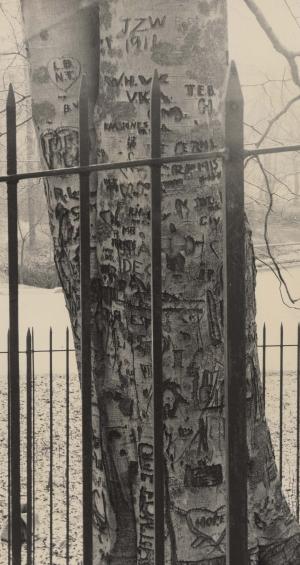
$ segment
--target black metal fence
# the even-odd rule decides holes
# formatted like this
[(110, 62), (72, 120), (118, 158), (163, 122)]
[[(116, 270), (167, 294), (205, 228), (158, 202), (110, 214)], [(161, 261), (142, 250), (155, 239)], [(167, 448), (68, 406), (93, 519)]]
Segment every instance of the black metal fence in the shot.
[[(24, 559), (26, 553), (27, 563), (37, 564), (42, 555), (52, 565), (55, 561), (54, 549), (55, 529), (55, 517), (58, 512), (54, 507), (53, 500), (55, 489), (55, 469), (54, 460), (56, 455), (61, 459), (62, 473), (64, 477), (64, 499), (60, 494), (59, 505), (59, 513), (64, 523), (64, 533), (60, 530), (60, 538), (64, 537), (63, 551), (60, 558), (68, 565), (74, 556), (70, 526), (70, 493), (75, 488), (70, 476), (70, 462), (76, 455), (70, 446), (70, 382), (77, 378), (77, 374), (70, 372), (70, 356), (75, 351), (70, 346), (69, 328), (66, 331), (64, 347), (58, 348), (53, 347), (54, 335), (50, 327), (48, 345), (42, 349), (35, 349), (33, 329), (28, 330), (26, 338), (26, 349), (19, 352), (22, 378), (20, 388), (24, 393), (24, 409), (26, 426), (23, 430), (24, 448), (21, 455), (26, 461), (26, 485), (25, 494), (26, 504), (21, 504), (22, 529), (20, 538), (26, 543), (23, 552)], [(275, 452), (281, 480), (288, 485), (288, 478), (292, 475), (294, 479), (293, 491), (287, 496), (299, 522), (300, 500), (300, 324), (298, 324), (295, 343), (286, 343), (284, 339), (284, 328), (282, 324), (278, 329), (278, 343), (268, 342), (268, 328), (264, 325), (262, 333), (262, 339), (258, 346), (260, 350), (261, 376), (264, 402), (267, 410), (277, 410), (277, 427), (271, 427), (272, 440), (275, 445)], [(48, 473), (48, 483), (42, 487), (47, 491), (48, 505), (44, 510), (43, 520), (46, 520), (48, 529), (43, 553), (35, 546), (40, 544), (41, 533), (34, 517), (40, 519), (36, 502), (39, 496), (38, 440), (36, 428), (37, 419), (36, 400), (38, 386), (46, 390), (42, 410), (48, 423), (45, 451), (47, 455)], [(290, 424), (291, 432), (295, 440), (289, 443), (288, 450), (293, 452), (293, 461), (283, 457), (286, 440), (283, 422), (285, 414), (285, 397), (292, 403), (293, 420)], [(54, 357), (57, 353), (64, 356), (63, 372), (61, 362), (59, 372), (62, 385), (60, 392), (64, 398), (64, 412), (56, 410), (57, 398), (53, 392), (56, 376)], [(7, 564), (11, 565), (10, 510), (10, 436), (8, 424), (7, 431), (8, 458), (8, 482), (7, 501), (8, 543)], [(54, 438), (55, 412), (59, 414), (60, 435), (66, 445), (63, 454), (58, 453), (58, 447)], [(36, 357), (41, 354), (47, 357), (48, 372), (42, 376), (36, 370)], [(79, 543), (79, 552), (76, 558), (81, 559), (82, 547)], [(8, 351), (0, 351), (1, 355), (8, 357)], [(274, 401), (274, 387), (277, 387), (276, 401)], [(82, 411), (78, 397), (78, 412)], [(291, 391), (291, 378), (295, 385)]]
[[(37, 515), (36, 506), (37, 495), (36, 490), (36, 482), (39, 482), (39, 467), (36, 460), (37, 439), (36, 432), (36, 391), (42, 379), (42, 386), (47, 390), (48, 394), (44, 401), (43, 411), (47, 422), (47, 430), (46, 447), (48, 456), (48, 481), (47, 488), (49, 496), (49, 509), (45, 508), (43, 519), (48, 515), (49, 533), (46, 543), (47, 560), (53, 564), (53, 520), (55, 513), (53, 505), (53, 499), (54, 483), (53, 479), (54, 467), (54, 454), (56, 450), (54, 443), (54, 411), (56, 402), (53, 393), (53, 386), (55, 378), (53, 367), (53, 356), (58, 353), (63, 354), (65, 358), (63, 375), (60, 371), (63, 381), (63, 403), (65, 407), (65, 413), (60, 415), (60, 434), (65, 445), (64, 453), (65, 457), (64, 473), (65, 485), (65, 499), (60, 500), (65, 528), (64, 551), (66, 565), (70, 562), (70, 374), (70, 355), (75, 351), (70, 346), (70, 337), (68, 327), (66, 331), (64, 348), (53, 348), (53, 333), (51, 327), (49, 333), (49, 342), (45, 349), (35, 349), (34, 340), (34, 329), (28, 329), (26, 337), (26, 349), (18, 353), (23, 375), (20, 385), (21, 392), (25, 390), (23, 412), (25, 426), (23, 430), (23, 439), (24, 447), (19, 459), (25, 459), (26, 474), (25, 503), (21, 504), (21, 542), (26, 542), (26, 551), (27, 563), (36, 563), (35, 540), (39, 538), (35, 520)], [(2, 526), (2, 541), (7, 541), (7, 561), (8, 565), (12, 562), (11, 502), (12, 491), (11, 470), (11, 452), (14, 435), (11, 422), (10, 407), (11, 382), (9, 368), (9, 347), (10, 339), (9, 332), (7, 338), (8, 347), (7, 351), (0, 351), (1, 356), (7, 356), (7, 401), (8, 410), (7, 417), (7, 517)], [(36, 375), (36, 357), (44, 353), (48, 358), (48, 371), (46, 376)], [(2, 491), (1, 496), (6, 496)]]
[[(160, 236), (161, 214), (161, 167), (166, 163), (190, 162), (216, 158), (222, 159), (224, 170), (223, 214), (224, 212), (224, 295), (226, 432), (227, 503), (227, 564), (248, 565), (247, 534), (247, 461), (246, 438), (246, 380), (239, 377), (245, 373), (245, 354), (244, 213), (243, 164), (245, 158), (263, 154), (299, 150), (299, 146), (245, 150), (243, 144), (243, 101), (235, 64), (231, 64), (228, 75), (225, 100), (225, 148), (207, 152), (179, 155), (167, 157), (161, 154), (161, 132), (160, 128), (161, 102), (160, 87), (157, 72), (153, 77), (151, 93), (151, 157), (124, 162), (89, 165), (88, 102), (86, 82), (83, 77), (79, 103), (80, 159), (77, 167), (17, 174), (16, 125), (16, 105), (12, 86), (10, 86), (7, 102), (7, 175), (0, 177), (0, 182), (6, 182), (8, 189), (9, 274), (9, 301), (10, 323), (8, 355), (9, 395), (9, 426), (10, 432), (9, 447), (10, 461), (9, 476), (11, 491), (10, 503), (11, 517), (10, 539), (12, 551), (12, 565), (20, 565), (21, 561), (20, 444), (20, 404), (19, 355), (18, 290), (17, 187), (19, 180), (67, 175), (80, 175), (80, 264), (81, 286), (81, 329), (82, 437), (83, 533), (83, 565), (92, 565), (92, 438), (90, 316), (90, 229), (89, 206), (89, 176), (91, 172), (146, 167), (151, 168), (152, 190), (151, 221), (152, 225), (152, 337), (153, 399), (155, 415), (154, 427), (155, 561), (156, 565), (164, 565), (164, 491), (161, 326), (162, 313), (161, 294), (161, 245)], [(29, 502), (28, 507), (28, 565), (32, 562), (32, 529), (34, 522)], [(28, 462), (28, 497), (32, 496), (31, 467)], [(32, 377), (32, 355), (28, 352), (28, 383)], [(28, 423), (28, 454), (32, 450), (30, 422), (29, 418)], [(30, 352), (31, 337), (28, 333), (27, 345)]]
[[(263, 396), (265, 408), (268, 404), (268, 399), (272, 400), (270, 386), (276, 386), (278, 387), (278, 392), (276, 395), (278, 402), (278, 429), (274, 431), (278, 438), (278, 469), (281, 482), (284, 482), (285, 468), (283, 458), (285, 438), (284, 433), (284, 421), (285, 399), (286, 397), (289, 403), (294, 400), (294, 405), (292, 409), (294, 416), (291, 426), (294, 437), (294, 441), (290, 447), (296, 452), (294, 458), (295, 464), (294, 473), (295, 479), (294, 506), (297, 519), (299, 522), (300, 494), (300, 322), (297, 328), (295, 343), (285, 343), (284, 338), (284, 328), (282, 323), (278, 329), (278, 343), (268, 343), (266, 325), (263, 326), (262, 338), (262, 342), (259, 346), (261, 355), (261, 369)], [(272, 369), (268, 368), (268, 360), (272, 354)], [(291, 393), (291, 378), (294, 377), (295, 387)], [(274, 360), (274, 353), (279, 354), (279, 359)], [(270, 385), (269, 381), (272, 374), (275, 378)], [(288, 356), (288, 371), (285, 365)], [(274, 367), (278, 361), (278, 367)]]
[[(45, 507), (42, 518), (48, 522), (49, 530), (42, 558), (52, 565), (53, 559), (54, 518), (55, 514), (53, 503), (54, 483), (54, 455), (57, 449), (54, 443), (54, 422), (55, 398), (53, 394), (53, 388), (55, 377), (53, 366), (53, 359), (57, 352), (65, 356), (64, 372), (60, 371), (60, 378), (63, 378), (63, 394), (64, 414), (60, 414), (60, 426), (65, 446), (63, 476), (64, 474), (65, 499), (60, 499), (61, 513), (65, 526), (64, 547), (63, 552), (66, 565), (70, 564), (70, 415), (70, 356), (74, 350), (70, 346), (70, 337), (68, 327), (66, 331), (64, 348), (53, 348), (53, 330), (49, 328), (49, 341), (45, 349), (35, 349), (34, 340), (34, 329), (28, 329), (26, 337), (26, 349), (19, 352), (20, 365), (23, 369), (23, 378), (20, 384), (20, 392), (25, 391), (24, 398), (24, 405), (25, 427), (23, 431), (23, 440), (24, 448), (20, 454), (20, 459), (26, 459), (26, 486), (24, 494), (26, 502), (20, 505), (21, 517), (21, 543), (25, 542), (26, 554), (26, 562), (34, 564), (40, 561), (36, 557), (36, 551), (35, 544), (41, 537), (36, 525), (36, 517), (40, 518), (36, 509), (37, 493), (36, 487), (39, 473), (36, 455), (37, 447), (37, 440), (36, 427), (37, 419), (36, 392), (38, 387), (42, 386), (48, 393), (44, 400), (43, 404), (40, 408), (47, 422), (47, 431), (46, 446), (48, 465), (48, 480), (46, 488), (48, 492), (49, 508)], [(11, 477), (11, 468), (12, 464), (11, 451), (14, 435), (9, 407), (10, 407), (11, 383), (9, 367), (9, 357), (10, 333), (8, 330), (8, 350), (0, 352), (7, 357), (7, 404), (8, 408), (7, 419), (7, 517), (2, 528), (2, 541), (7, 541), (7, 561), (8, 565), (12, 563), (11, 500), (13, 492)], [(36, 375), (36, 357), (41, 354), (48, 356), (48, 371), (46, 375)]]

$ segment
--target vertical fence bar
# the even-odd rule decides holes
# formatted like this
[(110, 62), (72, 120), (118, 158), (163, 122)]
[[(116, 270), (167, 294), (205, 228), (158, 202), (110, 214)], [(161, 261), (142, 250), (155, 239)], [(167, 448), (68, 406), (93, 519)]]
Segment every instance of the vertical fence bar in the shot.
[[(7, 185), (8, 201), (8, 240), (9, 272), (9, 313), (10, 341), (9, 354), (10, 376), (10, 402), (14, 409), (11, 412), (11, 430), (13, 430), (13, 439), (10, 443), (11, 453), (11, 496), (12, 532), (11, 536), (12, 554), (12, 565), (21, 565), (21, 522), (20, 499), (20, 399), (19, 376), (19, 341), (18, 318), (18, 230), (17, 219), (18, 215), (17, 206), (17, 181), (8, 181)], [(6, 106), (7, 120), (7, 174), (13, 174), (17, 173), (16, 127), (16, 106), (13, 88), (10, 83)]]
[(70, 561), (69, 543), (70, 529), (70, 490), (69, 486), (70, 468), (69, 463), (70, 441), (70, 416), (69, 412), (70, 394), (70, 388), (69, 365), (69, 330), (67, 327), (66, 334), (66, 561), (67, 565), (69, 565)]
[(263, 400), (264, 406), (265, 408), (266, 396), (266, 326), (264, 322), (263, 329), (263, 337), (262, 352), (263, 356), (262, 361), (262, 373), (263, 391)]
[(227, 565), (248, 565), (247, 512), (247, 457), (246, 404), (245, 336), (245, 236), (244, 213), (244, 173), (243, 150), (243, 99), (236, 66), (232, 61), (229, 71), (225, 102), (225, 144), (229, 153), (225, 166), (224, 207), (224, 314), (226, 420), (227, 519), (226, 533), (227, 537), (226, 561)]
[(9, 348), (10, 342), (9, 329), (7, 335), (7, 377), (8, 375), (7, 384), (7, 419), (8, 423), (7, 430), (8, 456), (8, 516), (7, 520), (8, 534), (8, 565), (12, 564), (11, 563), (11, 427), (10, 404), (10, 387), (11, 389), (10, 381), (10, 377)]
[(297, 439), (296, 446), (297, 444), (296, 462), (296, 515), (299, 523), (299, 496), (300, 492), (299, 485), (300, 463), (300, 403), (300, 325), (298, 322), (297, 333)]
[[(154, 432), (154, 489), (155, 511), (155, 565), (164, 565), (164, 452), (163, 429), (163, 379), (162, 356), (162, 291), (161, 268), (161, 167), (151, 165), (151, 211), (152, 271), (151, 299), (152, 309), (152, 363), (153, 385), (153, 410), (154, 416), (153, 420)], [(151, 98), (151, 158), (161, 157), (161, 117), (160, 88), (158, 74), (156, 70), (152, 81)]]
[(283, 333), (283, 325), (281, 322), (280, 331), (280, 408), (279, 431), (279, 470), (280, 480), (282, 483), (283, 467), (282, 463), (283, 453), (283, 354), (284, 350), (283, 339), (284, 338)]
[[(81, 305), (81, 378), (82, 400), (82, 452), (83, 474), (83, 565), (91, 565), (93, 553), (92, 534), (92, 422), (91, 399), (91, 342), (90, 319), (90, 210), (89, 173), (80, 173), (80, 275), (81, 287), (80, 291)], [(80, 151), (80, 165), (89, 165), (89, 148), (88, 103), (88, 92), (85, 74), (82, 79), (80, 92), (79, 107)]]
[(52, 328), (50, 328), (49, 337), (49, 398), (50, 404), (49, 417), (50, 415), (49, 424), (50, 429), (49, 446), (50, 450), (49, 463), (49, 485), (50, 507), (50, 544), (49, 551), (50, 565), (52, 565), (53, 561), (53, 335)]
[(31, 332), (31, 340), (32, 362), (32, 565), (34, 565), (35, 561), (35, 362), (34, 339), (34, 331), (32, 327)]
[(28, 328), (26, 339), (26, 375), (27, 409), (27, 565), (31, 565), (32, 561), (32, 362), (31, 339), (31, 333)]

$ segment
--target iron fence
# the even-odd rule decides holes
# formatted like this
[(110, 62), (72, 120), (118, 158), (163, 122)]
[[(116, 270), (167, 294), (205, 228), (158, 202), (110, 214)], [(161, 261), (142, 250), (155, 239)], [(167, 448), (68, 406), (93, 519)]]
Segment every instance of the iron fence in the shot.
[[(0, 177), (0, 182), (7, 182), (8, 192), (9, 269), (9, 301), (10, 323), (8, 355), (9, 395), (9, 425), (10, 432), (9, 446), (10, 460), (9, 477), (11, 489), (11, 529), (12, 565), (21, 565), (20, 448), (20, 411), (19, 356), (15, 353), (19, 350), (18, 295), (17, 186), (19, 180), (67, 175), (80, 175), (80, 264), (81, 286), (81, 333), (82, 433), (83, 537), (83, 565), (92, 565), (92, 431), (91, 396), (90, 295), (90, 229), (89, 206), (89, 176), (91, 172), (150, 167), (152, 183), (151, 219), (152, 227), (152, 283), (151, 294), (153, 323), (152, 334), (153, 394), (155, 415), (154, 428), (155, 558), (156, 565), (164, 565), (164, 490), (161, 331), (162, 308), (161, 295), (161, 240), (160, 236), (161, 216), (161, 166), (165, 164), (219, 158), (223, 160), (225, 181), (223, 194), (224, 232), (224, 304), (225, 350), (226, 446), (227, 492), (227, 564), (248, 565), (247, 538), (247, 461), (246, 438), (246, 379), (241, 379), (240, 374), (245, 375), (245, 353), (244, 210), (243, 163), (245, 158), (270, 153), (300, 150), (300, 145), (286, 147), (245, 150), (243, 143), (243, 101), (235, 64), (231, 64), (228, 75), (225, 100), (225, 148), (207, 152), (170, 156), (162, 156), (160, 126), (161, 104), (160, 87), (157, 72), (153, 78), (151, 92), (150, 121), (151, 125), (151, 157), (147, 158), (115, 163), (104, 163), (89, 165), (88, 100), (85, 77), (82, 81), (79, 103), (79, 140), (80, 150), (79, 165), (75, 167), (21, 173), (17, 173), (16, 124), (16, 107), (13, 89), (10, 85), (7, 104), (7, 175)], [(33, 430), (28, 429), (28, 453), (33, 449), (30, 439)], [(32, 547), (28, 543), (28, 565), (32, 562)], [(27, 526), (32, 529), (34, 523), (32, 513)], [(33, 372), (28, 353), (28, 373)], [(28, 497), (32, 495), (32, 484), (28, 484)], [(28, 462), (29, 481), (32, 468)], [(28, 333), (28, 349), (31, 337)], [(31, 530), (27, 535), (32, 540)], [(27, 507), (31, 514), (31, 503)]]
[[(54, 354), (64, 355), (64, 371), (60, 370), (60, 376), (63, 380), (65, 413), (60, 415), (60, 424), (65, 442), (63, 474), (65, 478), (65, 498), (60, 500), (60, 514), (64, 516), (65, 528), (65, 540), (63, 558), (67, 565), (71, 562), (70, 493), (74, 486), (70, 480), (70, 457), (74, 457), (70, 445), (70, 381), (71, 377), (70, 366), (70, 355), (75, 351), (70, 345), (69, 329), (66, 330), (64, 346), (59, 348), (53, 347), (53, 331), (49, 328), (49, 344), (43, 348), (36, 349), (34, 343), (34, 333), (32, 329), (27, 331), (26, 342), (26, 349), (19, 352), (21, 366), (25, 375), (23, 386), (26, 392), (26, 428), (23, 434), (26, 438), (26, 449), (22, 456), (26, 459), (26, 505), (21, 505), (21, 517), (26, 517), (26, 529), (22, 531), (21, 538), (25, 543), (27, 562), (34, 564), (39, 562), (39, 554), (36, 548), (36, 543), (39, 539), (40, 533), (34, 519), (38, 513), (36, 506), (39, 494), (39, 482), (37, 458), (36, 407), (36, 391), (39, 385), (48, 389), (42, 410), (46, 412), (49, 420), (47, 444), (49, 478), (47, 483), (49, 507), (45, 513), (48, 517), (47, 552), (49, 563), (54, 563), (55, 518), (57, 511), (54, 507), (53, 500), (55, 488), (54, 473), (54, 458), (58, 448), (54, 440), (55, 408), (57, 399), (53, 392), (55, 381), (55, 371)], [(274, 412), (274, 382), (278, 389), (278, 428), (271, 427), (272, 442), (277, 444), (276, 455), (281, 481), (285, 482), (291, 473), (290, 462), (283, 457), (285, 440), (285, 432), (283, 424), (285, 409), (285, 396), (291, 396), (290, 387), (291, 374), (296, 378), (296, 396), (293, 409), (297, 427), (292, 426), (295, 440), (292, 446), (295, 451), (293, 459), (294, 467), (291, 472), (295, 478), (295, 487), (288, 497), (299, 522), (300, 500), (300, 324), (298, 324), (295, 343), (289, 343), (284, 340), (284, 328), (282, 324), (278, 329), (279, 343), (268, 342), (268, 328), (264, 325), (262, 333), (262, 340), (258, 345), (261, 356), (261, 383), (265, 407), (270, 406)], [(46, 355), (48, 359), (48, 373), (42, 377), (36, 369), (36, 357), (41, 354)], [(10, 536), (10, 458), (8, 453), (8, 495), (7, 499), (8, 517), (8, 536)], [(11, 540), (8, 539), (7, 563), (11, 565)], [(274, 364), (274, 352), (278, 353), (278, 364)], [(285, 360), (289, 358), (289, 369), (286, 371)], [(1, 355), (8, 357), (8, 351), (0, 351)], [(9, 425), (8, 428), (8, 447), (10, 440)], [(272, 355), (272, 363), (267, 363)], [(81, 557), (80, 550), (77, 559)], [(42, 378), (42, 385), (38, 384)], [(24, 533), (28, 532), (25, 538)], [(22, 362), (24, 357), (26, 362)]]
[[(277, 434), (279, 438), (278, 453), (278, 465), (280, 480), (282, 483), (284, 476), (283, 452), (284, 438), (284, 417), (285, 389), (287, 384), (289, 384), (289, 378), (284, 376), (291, 374), (295, 376), (296, 384), (296, 400), (294, 410), (296, 417), (296, 424), (294, 430), (296, 449), (295, 466), (296, 488), (294, 505), (297, 519), (299, 522), (300, 506), (300, 323), (298, 323), (295, 343), (286, 343), (284, 340), (284, 325), (281, 323), (278, 333), (279, 339), (279, 343), (268, 343), (267, 336), (267, 328), (264, 323), (262, 335), (262, 343), (258, 345), (261, 351), (261, 370), (263, 399), (265, 407), (267, 406), (268, 396), (269, 391), (267, 387), (268, 381), (268, 377), (271, 374), (275, 375), (279, 388), (279, 414)], [(273, 368), (268, 370), (268, 353), (275, 351), (279, 352), (279, 365), (277, 369), (274, 369), (274, 359), (271, 367)], [(284, 362), (288, 350), (290, 362), (292, 350), (295, 354), (294, 363), (291, 369), (287, 373)]]
[[(49, 534), (47, 544), (49, 564), (53, 564), (53, 536), (54, 532), (53, 521), (55, 513), (53, 503), (54, 482), (53, 478), (54, 468), (54, 456), (56, 449), (54, 442), (54, 421), (55, 399), (53, 392), (53, 386), (55, 379), (53, 367), (53, 356), (58, 353), (65, 355), (63, 379), (64, 383), (64, 401), (65, 413), (60, 415), (64, 424), (65, 462), (64, 476), (65, 480), (65, 500), (59, 500), (64, 507), (65, 535), (64, 552), (66, 565), (70, 564), (70, 376), (70, 355), (75, 351), (70, 345), (69, 328), (66, 329), (64, 348), (53, 348), (53, 335), (52, 328), (49, 328), (49, 344), (43, 349), (36, 349), (34, 342), (34, 329), (28, 329), (26, 337), (26, 349), (19, 351), (19, 360), (25, 377), (21, 385), (25, 392), (24, 397), (24, 409), (25, 423), (23, 433), (23, 442), (26, 446), (19, 460), (23, 457), (26, 461), (26, 482), (25, 503), (21, 504), (20, 512), (21, 520), (21, 543), (25, 543), (27, 563), (37, 563), (36, 557), (35, 542), (39, 537), (35, 522), (37, 497), (36, 488), (36, 477), (38, 473), (38, 467), (36, 457), (37, 442), (36, 427), (37, 420), (36, 411), (36, 391), (40, 380), (44, 388), (48, 388), (48, 394), (44, 401), (44, 405), (40, 407), (48, 420), (48, 435), (46, 447), (49, 455), (48, 473), (49, 513), (46, 508), (44, 517), (49, 516)], [(7, 342), (8, 346), (7, 351), (0, 351), (0, 356), (7, 356), (7, 405), (8, 409), (7, 419), (7, 518), (2, 527), (2, 541), (7, 541), (7, 561), (8, 565), (12, 563), (11, 498), (13, 488), (11, 478), (11, 449), (14, 438), (10, 411), (11, 379), (9, 364), (10, 331), (8, 331)], [(41, 354), (48, 355), (48, 370), (46, 376), (36, 375), (36, 357)], [(1, 493), (4, 499), (6, 493)]]

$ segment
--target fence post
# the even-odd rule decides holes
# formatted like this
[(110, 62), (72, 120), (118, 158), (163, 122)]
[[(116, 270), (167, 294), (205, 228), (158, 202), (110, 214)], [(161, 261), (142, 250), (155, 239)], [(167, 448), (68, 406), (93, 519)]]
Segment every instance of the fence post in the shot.
[(300, 325), (298, 322), (297, 333), (297, 428), (296, 451), (296, 516), (299, 523), (299, 497), (300, 491), (299, 493), (300, 464), (300, 404)]
[(8, 555), (7, 553), (8, 561), (8, 565), (12, 564), (11, 563), (11, 427), (10, 404), (10, 387), (11, 389), (10, 380), (10, 365), (9, 361), (10, 355), (9, 356), (10, 340), (10, 332), (8, 328), (7, 337), (7, 433), (8, 455), (7, 465), (8, 479), (8, 535)]
[(264, 322), (263, 329), (263, 350), (262, 369), (262, 373), (263, 391), (263, 401), (264, 407), (265, 409), (266, 401), (266, 325)]
[(279, 471), (280, 481), (282, 484), (283, 468), (282, 460), (283, 452), (283, 364), (284, 346), (283, 339), (284, 341), (283, 325), (281, 322), (280, 329), (280, 397), (279, 432)]
[[(162, 291), (161, 268), (161, 167), (157, 165), (151, 165), (151, 228), (152, 258), (151, 273), (152, 277), (151, 294), (152, 320), (152, 364), (153, 386), (153, 416), (154, 438), (154, 490), (155, 512), (155, 565), (164, 565), (164, 451), (163, 428), (163, 379), (162, 356)], [(151, 158), (161, 158), (161, 134), (160, 129), (161, 117), (160, 88), (158, 74), (156, 70), (152, 81), (151, 96)]]
[(34, 336), (34, 330), (35, 329), (31, 328), (31, 359), (32, 387), (32, 565), (34, 565), (35, 561), (35, 359)]
[[(81, 322), (81, 379), (82, 401), (82, 452), (83, 474), (83, 565), (92, 565), (93, 554), (92, 515), (92, 427), (91, 372), (91, 341), (90, 318), (90, 208), (89, 173), (80, 173), (80, 274)], [(81, 84), (79, 106), (80, 150), (80, 166), (89, 165), (89, 148), (90, 144), (89, 137), (88, 114), (88, 93), (86, 76), (83, 75)]]
[(244, 173), (243, 150), (243, 99), (236, 66), (232, 61), (230, 66), (226, 91), (225, 106), (225, 145), (228, 150), (228, 159), (225, 163), (224, 210), (224, 325), (225, 371), (226, 423), (226, 462), (227, 502), (227, 540), (226, 561), (227, 565), (248, 565), (247, 516), (247, 444), (246, 421), (246, 382), (245, 359), (245, 231), (244, 208)]
[(31, 333), (28, 328), (26, 339), (26, 372), (27, 406), (27, 565), (31, 565), (32, 561), (32, 354)]
[(70, 409), (70, 377), (69, 354), (69, 327), (66, 330), (66, 565), (69, 565), (70, 561), (70, 539), (69, 541), (70, 533)]
[(49, 486), (50, 526), (50, 530), (49, 561), (50, 565), (52, 565), (53, 561), (53, 334), (52, 329), (50, 326), (49, 337)]
[[(8, 206), (8, 235), (9, 291), (9, 363), (10, 385), (10, 400), (12, 408), (10, 412), (10, 429), (11, 437), (10, 441), (11, 463), (11, 525), (12, 565), (21, 565), (21, 526), (20, 491), (20, 401), (19, 378), (19, 341), (18, 318), (18, 230), (17, 219), (18, 215), (17, 206), (17, 181), (8, 180), (7, 184)], [(13, 88), (10, 83), (6, 106), (7, 120), (7, 174), (16, 174), (17, 170), (16, 125), (16, 106)], [(13, 431), (13, 442), (12, 439), (12, 429)]]

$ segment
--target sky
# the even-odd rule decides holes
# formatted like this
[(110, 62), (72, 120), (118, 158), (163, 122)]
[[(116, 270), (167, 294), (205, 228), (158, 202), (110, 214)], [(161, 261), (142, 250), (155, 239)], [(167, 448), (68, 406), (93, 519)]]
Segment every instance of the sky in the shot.
[[(242, 0), (228, 0), (229, 36), (229, 43), (230, 57), (235, 60), (238, 66), (242, 83), (263, 78), (264, 73), (273, 78), (282, 78), (283, 70), (286, 65), (282, 56), (276, 54), (272, 45), (259, 26), (249, 9)], [(257, 0), (257, 3), (281, 41), (290, 49), (300, 50), (300, 0)], [(288, 9), (290, 8), (298, 19), (296, 23)]]

